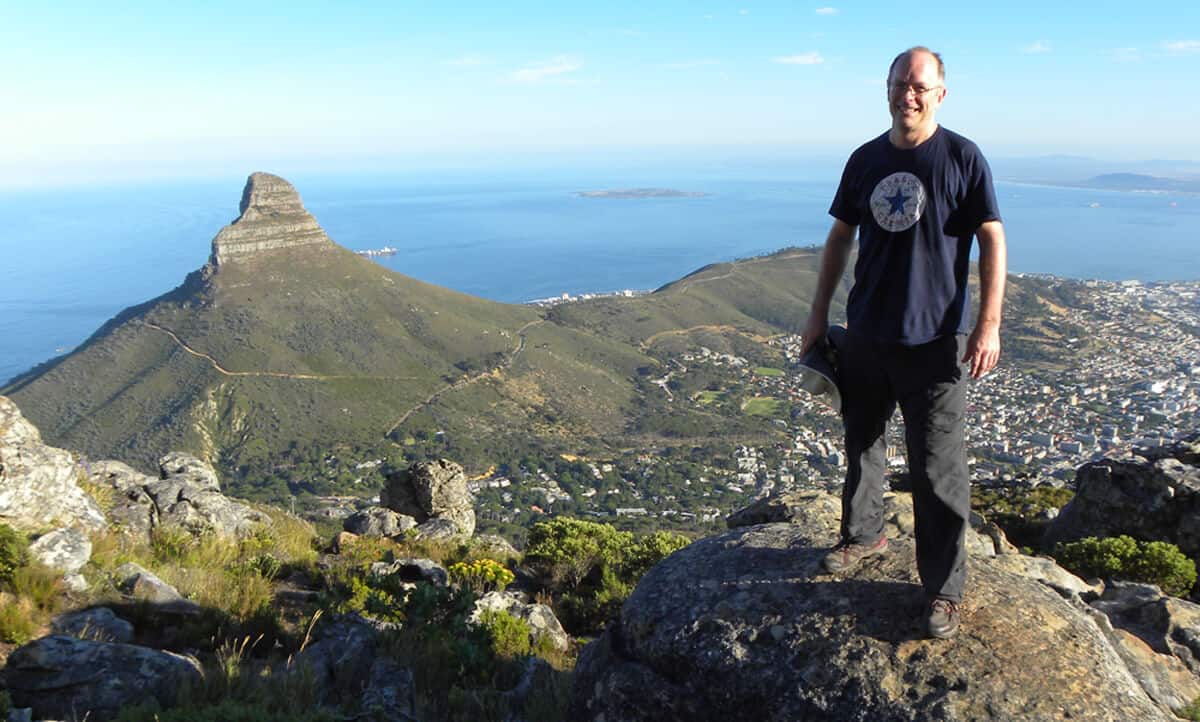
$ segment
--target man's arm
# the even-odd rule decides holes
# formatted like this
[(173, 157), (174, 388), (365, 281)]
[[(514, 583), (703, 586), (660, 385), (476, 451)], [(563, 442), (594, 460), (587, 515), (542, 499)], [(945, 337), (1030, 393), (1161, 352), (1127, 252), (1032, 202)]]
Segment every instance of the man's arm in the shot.
[(820, 340), (824, 338), (828, 330), (828, 313), (832, 297), (844, 273), (855, 238), (856, 227), (836, 218), (827, 237), (821, 260), (817, 286), (804, 332), (801, 353), (803, 355)]
[(978, 378), (989, 372), (997, 364), (1000, 353), (1000, 329), (1006, 273), (1006, 245), (1004, 229), (1000, 221), (989, 221), (982, 224), (976, 232), (980, 248), (979, 268), (980, 280), (980, 297), (979, 314), (975, 327), (968, 339), (966, 352), (962, 360), (969, 363), (971, 377)]

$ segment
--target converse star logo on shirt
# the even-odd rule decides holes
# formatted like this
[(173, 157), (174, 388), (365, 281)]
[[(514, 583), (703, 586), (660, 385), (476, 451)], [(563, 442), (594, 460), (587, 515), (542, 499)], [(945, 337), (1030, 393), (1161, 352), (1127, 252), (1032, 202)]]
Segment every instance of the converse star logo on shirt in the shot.
[(903, 231), (913, 226), (921, 217), (926, 205), (927, 193), (921, 181), (914, 175), (907, 172), (896, 172), (879, 181), (872, 193), (870, 200), (870, 205), (874, 218), (883, 229), (893, 232)]

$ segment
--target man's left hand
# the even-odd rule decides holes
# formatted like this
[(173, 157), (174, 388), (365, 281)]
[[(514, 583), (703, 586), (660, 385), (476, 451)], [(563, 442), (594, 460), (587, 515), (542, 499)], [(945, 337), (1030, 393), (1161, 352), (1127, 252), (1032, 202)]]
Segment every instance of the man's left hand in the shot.
[(990, 323), (978, 323), (968, 338), (965, 354), (961, 361), (968, 363), (970, 375), (974, 378), (980, 378), (995, 367), (999, 359), (1000, 351), (999, 325)]

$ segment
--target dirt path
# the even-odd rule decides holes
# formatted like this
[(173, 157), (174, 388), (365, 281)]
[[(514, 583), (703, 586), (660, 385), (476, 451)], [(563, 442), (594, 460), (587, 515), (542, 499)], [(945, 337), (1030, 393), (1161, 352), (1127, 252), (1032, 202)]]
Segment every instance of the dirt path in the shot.
[(307, 374), (265, 371), (232, 371), (225, 368), (214, 358), (208, 354), (194, 349), (181, 339), (176, 333), (162, 326), (143, 320), (141, 324), (147, 327), (161, 332), (167, 335), (183, 350), (189, 354), (208, 361), (217, 372), (223, 375), (233, 377), (263, 377), (326, 381), (328, 380), (363, 379), (382, 380), (417, 380), (419, 377), (405, 376), (341, 375), (329, 375)]
[(425, 399), (419, 402), (405, 412), (385, 433), (385, 437), (390, 437), (392, 433), (415, 413), (435, 400), (443, 394), (470, 385), (502, 369), (510, 368), (520, 354), (524, 351), (526, 344), (526, 333), (529, 328), (544, 323), (546, 319), (538, 319), (525, 324), (517, 330), (518, 342), (516, 347), (505, 360), (492, 368), (472, 375), (466, 375), (462, 378), (437, 390)]

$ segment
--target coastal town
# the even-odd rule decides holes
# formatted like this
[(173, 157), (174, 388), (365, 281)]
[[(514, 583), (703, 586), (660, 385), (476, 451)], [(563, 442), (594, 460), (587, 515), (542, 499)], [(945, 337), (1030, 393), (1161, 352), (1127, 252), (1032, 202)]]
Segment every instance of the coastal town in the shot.
[[(1054, 340), (1062, 350), (1063, 363), (1046, 365), (1010, 356), (985, 378), (970, 382), (966, 444), (975, 487), (1070, 485), (1077, 467), (1097, 458), (1130, 456), (1139, 446), (1156, 446), (1194, 432), (1200, 424), (1200, 282), (1146, 283), (1047, 279), (1052, 283), (1066, 283), (1078, 302), (1071, 307), (1056, 307), (1056, 328), (1072, 332)], [(730, 512), (775, 491), (814, 488), (837, 492), (845, 472), (840, 416), (826, 401), (801, 389), (796, 368), (801, 338), (792, 334), (769, 341), (788, 361), (788, 369), (762, 369), (746, 358), (699, 347), (674, 359), (668, 375), (650, 382), (673, 404), (708, 405), (712, 391), (672, 396), (670, 379), (704, 368), (741, 380), (741, 411), (768, 417), (779, 441), (756, 445), (731, 443), (705, 457), (681, 460), (645, 452), (608, 460), (572, 460), (588, 479), (557, 479), (554, 467), (522, 468), (472, 482), (487, 516), (504, 521), (558, 510), (600, 517), (653, 517), (690, 523), (718, 523)], [(889, 427), (887, 454), (890, 473), (900, 477), (906, 472), (902, 419), (898, 411)]]

